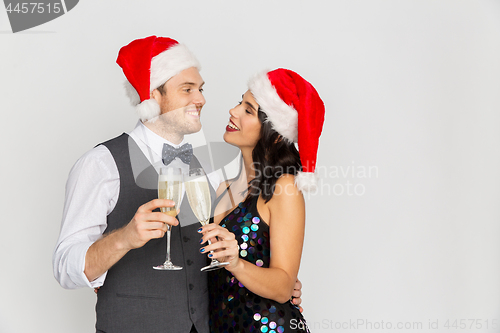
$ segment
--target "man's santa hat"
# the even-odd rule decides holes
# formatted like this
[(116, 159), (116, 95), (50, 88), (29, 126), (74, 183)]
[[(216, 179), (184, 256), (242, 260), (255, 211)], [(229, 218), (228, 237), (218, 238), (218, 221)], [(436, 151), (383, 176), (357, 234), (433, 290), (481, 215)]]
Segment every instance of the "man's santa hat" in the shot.
[(295, 182), (298, 188), (303, 191), (315, 190), (316, 184), (315, 168), (319, 141), (324, 121), (325, 109), (324, 104), (314, 87), (299, 75), (291, 70), (280, 68), (275, 70), (262, 72), (250, 79), (248, 86), (260, 108), (266, 114), (274, 129), (290, 142), (298, 143), (300, 157), (303, 170), (296, 175)]
[(172, 77), (184, 70), (193, 67), (201, 69), (199, 62), (187, 47), (173, 39), (165, 37), (150, 36), (142, 39), (135, 40), (120, 49), (116, 63), (122, 68), (127, 80), (125, 84), (126, 91), (131, 103), (135, 106), (141, 120), (146, 121), (153, 119), (160, 115), (160, 108), (155, 99), (151, 98), (151, 92), (155, 89), (161, 86)]

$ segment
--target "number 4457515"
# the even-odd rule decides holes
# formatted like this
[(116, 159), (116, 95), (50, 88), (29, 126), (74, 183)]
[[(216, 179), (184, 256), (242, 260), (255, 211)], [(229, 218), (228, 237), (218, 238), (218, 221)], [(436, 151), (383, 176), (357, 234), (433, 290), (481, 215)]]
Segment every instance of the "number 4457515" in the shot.
[(478, 319), (461, 319), (449, 320), (449, 319), (445, 322), (444, 327), (448, 329), (478, 329), (476, 330), (484, 329), (495, 329), (499, 328), (497, 319), (490, 320)]
[(14, 12), (19, 13), (40, 13), (38, 14), (47, 13), (53, 13), (57, 14), (61, 12), (62, 8), (60, 3), (47, 3), (49, 4), (41, 3), (17, 3), (13, 8), (12, 3), (9, 3), (6, 8), (6, 12), (10, 13)]

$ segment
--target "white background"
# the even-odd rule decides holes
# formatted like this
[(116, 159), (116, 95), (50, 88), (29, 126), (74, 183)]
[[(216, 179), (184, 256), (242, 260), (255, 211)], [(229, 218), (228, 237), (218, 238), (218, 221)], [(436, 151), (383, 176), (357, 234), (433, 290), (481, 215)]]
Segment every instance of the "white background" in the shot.
[[(0, 9), (0, 107), (2, 120), (1, 143), (0, 333), (41, 332), (93, 332), (95, 295), (92, 290), (63, 290), (52, 277), (51, 256), (59, 231), (67, 175), (74, 162), (94, 145), (133, 128), (137, 119), (122, 89), (123, 75), (115, 61), (119, 48), (134, 39), (154, 34), (172, 37), (188, 45), (202, 63), (208, 101), (201, 115), (206, 138), (219, 142), (227, 122), (229, 109), (239, 101), (250, 75), (263, 68), (287, 67), (299, 73), (315, 85), (326, 105), (326, 120), (320, 146), (318, 163), (325, 171), (322, 192), (308, 198), (306, 240), (299, 277), (304, 282), (303, 312), (313, 332), (383, 331), (404, 332), (483, 332), (500, 313), (500, 1), (205, 1), (106, 1), (82, 0), (74, 9), (58, 19), (22, 33), (12, 34), (5, 10)], [(452, 325), (455, 319), (478, 319), (466, 322), (467, 329), (445, 328), (446, 320)], [(361, 176), (371, 165), (372, 175)], [(399, 322), (407, 329), (395, 329)]]

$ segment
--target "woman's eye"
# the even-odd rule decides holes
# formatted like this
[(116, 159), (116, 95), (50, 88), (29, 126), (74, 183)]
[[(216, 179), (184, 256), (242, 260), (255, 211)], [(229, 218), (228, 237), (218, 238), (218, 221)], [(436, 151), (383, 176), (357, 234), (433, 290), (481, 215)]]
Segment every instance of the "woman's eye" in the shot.
[(185, 89), (184, 91), (188, 93), (191, 92), (191, 89), (189, 88)]
[(245, 110), (247, 114), (251, 114), (251, 112), (247, 109), (245, 109)]
[(203, 93), (204, 89), (200, 88), (202, 89), (199, 89), (200, 92)]

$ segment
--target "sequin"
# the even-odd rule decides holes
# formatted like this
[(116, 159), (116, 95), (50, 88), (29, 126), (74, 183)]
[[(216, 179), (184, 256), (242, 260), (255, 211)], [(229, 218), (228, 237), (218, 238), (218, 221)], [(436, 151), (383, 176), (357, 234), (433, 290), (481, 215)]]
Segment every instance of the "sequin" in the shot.
[(243, 250), (247, 249), (248, 245), (247, 243), (243, 243), (240, 245), (240, 249), (244, 249)]
[(256, 231), (260, 228), (255, 224), (254, 224), (250, 227), (252, 231)]
[(243, 220), (243, 218), (242, 217), (238, 217), (237, 220), (237, 222), (242, 222)]
[(228, 298), (228, 301), (232, 301), (234, 298), (231, 294)]
[(269, 323), (269, 328), (274, 329), (277, 327), (276, 323), (273, 321)]
[(279, 326), (277, 329), (277, 332), (279, 333), (283, 333), (284, 331), (284, 330), (283, 326)]
[(260, 218), (258, 217), (253, 217), (252, 220), (253, 223), (259, 223), (260, 222)]
[(271, 313), (275, 313), (276, 309), (277, 308), (273, 305), (274, 306), (271, 306), (269, 310)]
[(262, 317), (261, 320), (262, 325), (263, 324), (267, 324), (268, 322), (268, 318), (266, 317)]
[(256, 265), (260, 267), (263, 265), (263, 261), (260, 259), (256, 261)]
[(255, 321), (259, 321), (261, 319), (261, 315), (259, 313), (255, 313), (253, 317)]
[(264, 325), (263, 325), (260, 330), (262, 331), (260, 332), (267, 333), (268, 331), (268, 327)]
[(245, 250), (241, 250), (240, 253), (241, 256), (243, 257), (247, 256), (247, 251)]
[(251, 230), (247, 227), (244, 227), (242, 230), (244, 234), (248, 234), (250, 231)]
[(244, 234), (246, 235), (242, 235), (241, 237), (245, 243), (246, 242), (247, 242), (249, 238), (248, 235)]
[(252, 232), (250, 236), (252, 239), (258, 238), (257, 237), (257, 233), (256, 232)]

